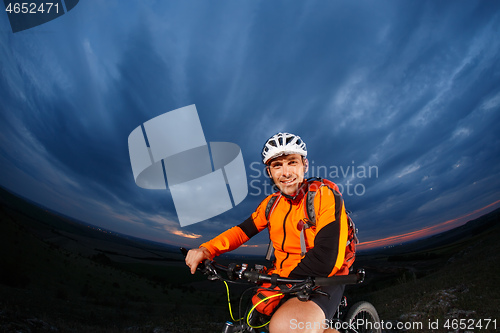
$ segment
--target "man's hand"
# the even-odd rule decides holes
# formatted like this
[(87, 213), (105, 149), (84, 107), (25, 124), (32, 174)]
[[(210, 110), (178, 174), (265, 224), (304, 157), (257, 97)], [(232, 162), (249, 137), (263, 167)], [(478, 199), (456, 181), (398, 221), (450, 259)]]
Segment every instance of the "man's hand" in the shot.
[(210, 253), (208, 249), (204, 247), (201, 247), (197, 249), (193, 249), (189, 250), (187, 254), (185, 259), (186, 265), (190, 267), (191, 274), (194, 274), (199, 263), (207, 259), (212, 260), (211, 254)]

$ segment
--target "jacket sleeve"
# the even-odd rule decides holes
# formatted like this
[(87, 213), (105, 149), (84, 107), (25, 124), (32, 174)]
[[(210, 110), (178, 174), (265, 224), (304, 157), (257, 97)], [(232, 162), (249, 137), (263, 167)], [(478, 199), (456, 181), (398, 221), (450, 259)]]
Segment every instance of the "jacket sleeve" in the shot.
[(208, 249), (213, 257), (218, 256), (226, 252), (236, 249), (258, 233), (267, 227), (267, 220), (265, 216), (265, 209), (270, 198), (270, 196), (260, 203), (257, 208), (248, 219), (237, 226), (235, 226), (219, 235), (207, 242), (200, 245), (200, 247), (204, 247)]
[(342, 197), (340, 193), (323, 185), (318, 191), (315, 197), (314, 203), (316, 212), (316, 235), (314, 241), (314, 247), (310, 249), (290, 274), (289, 277), (299, 278), (309, 276), (318, 276), (325, 277), (333, 276), (343, 266), (348, 235), (348, 225), (347, 218)]

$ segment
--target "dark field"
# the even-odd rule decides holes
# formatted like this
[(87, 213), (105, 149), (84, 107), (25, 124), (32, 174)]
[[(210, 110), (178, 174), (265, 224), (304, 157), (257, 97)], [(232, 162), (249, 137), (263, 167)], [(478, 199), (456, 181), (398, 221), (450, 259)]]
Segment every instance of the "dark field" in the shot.
[[(0, 189), (0, 252), (0, 332), (219, 332), (222, 323), (229, 319), (225, 287), (219, 282), (210, 282), (201, 274), (191, 275), (183, 263), (182, 256), (176, 248), (100, 231), (44, 210)], [(495, 211), (461, 227), (434, 237), (386, 251), (359, 254), (355, 266), (365, 268), (368, 276), (365, 284), (348, 288), (346, 292), (351, 303), (358, 299), (368, 300), (374, 304), (384, 321), (420, 322), (458, 320), (496, 319), (499, 326), (500, 291), (499, 283), (500, 243), (499, 212)], [(252, 262), (257, 258), (232, 257), (226, 260)], [(235, 304), (240, 289), (232, 289)], [(441, 327), (439, 331), (447, 332), (454, 330)], [(491, 323), (489, 329), (484, 331), (495, 331)]]

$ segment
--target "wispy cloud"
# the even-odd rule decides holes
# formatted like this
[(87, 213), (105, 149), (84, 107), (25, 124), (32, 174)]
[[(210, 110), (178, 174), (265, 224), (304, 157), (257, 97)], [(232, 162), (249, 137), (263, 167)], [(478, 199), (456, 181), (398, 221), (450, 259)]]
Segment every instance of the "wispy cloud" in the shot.
[[(199, 242), (245, 220), (263, 197), (252, 195), (230, 212), (188, 228), (179, 228), (169, 192), (145, 191), (134, 185), (126, 143), (129, 133), (140, 124), (164, 112), (196, 103), (208, 141), (229, 141), (240, 145), (247, 166), (258, 160), (264, 139), (279, 131), (297, 132), (307, 142), (311, 161), (326, 166), (376, 166), (377, 177), (364, 178), (348, 175), (334, 181), (364, 185), (363, 196), (345, 196), (346, 205), (355, 212), (362, 239), (369, 241), (432, 227), (438, 220), (452, 220), (496, 200), (499, 194), (500, 152), (498, 124), (500, 120), (500, 80), (496, 74), (500, 69), (500, 3), (492, 1), (448, 2), (422, 1), (403, 4), (395, 1), (341, 3), (317, 1), (291, 3), (287, 1), (209, 4), (205, 1), (167, 2), (107, 1), (91, 5), (81, 4), (69, 14), (51, 23), (50, 34), (40, 27), (30, 33), (0, 34), (0, 61), (3, 65), (0, 80), (0, 159), (2, 166), (0, 184), (63, 213), (119, 231), (143, 237), (159, 237), (169, 242)], [(249, 246), (264, 243), (260, 238), (251, 240)], [(456, 203), (467, 200), (467, 206)]]

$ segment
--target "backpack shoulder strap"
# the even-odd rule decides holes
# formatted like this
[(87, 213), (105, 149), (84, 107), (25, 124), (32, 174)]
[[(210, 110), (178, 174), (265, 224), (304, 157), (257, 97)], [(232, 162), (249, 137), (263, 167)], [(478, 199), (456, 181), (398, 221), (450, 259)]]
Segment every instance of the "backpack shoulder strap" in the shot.
[(306, 196), (306, 202), (304, 206), (305, 214), (305, 219), (301, 221), (300, 228), (300, 236), (301, 256), (304, 256), (306, 253), (305, 229), (316, 225), (316, 219), (314, 203), (314, 199), (317, 191), (320, 187), (324, 185), (321, 178), (311, 178), (307, 180), (308, 184), (308, 190)]
[(316, 194), (316, 190), (313, 191), (309, 190), (307, 194), (305, 209), (308, 220), (313, 226), (316, 224), (316, 220), (314, 203), (314, 199)]
[[(274, 210), (274, 209), (278, 203), (280, 198), (281, 198), (281, 194), (279, 193), (274, 193), (268, 202), (266, 206), (265, 212), (265, 216), (269, 227), (269, 220), (270, 216)], [(274, 250), (274, 248), (272, 244), (272, 241), (270, 239), (266, 255), (266, 260), (271, 260)]]
[(273, 210), (274, 210), (275, 204), (277, 204), (277, 199), (281, 197), (281, 196), (277, 194), (273, 194), (273, 195), (268, 202), (266, 206), (265, 212), (265, 216), (268, 223), (269, 223), (269, 218)]
[(308, 179), (308, 190), (306, 199), (306, 203), (304, 207), (305, 209), (305, 214), (311, 227), (316, 225), (316, 219), (314, 203), (314, 199), (317, 191), (321, 186), (326, 185), (322, 178), (315, 177)]
[(312, 227), (316, 224), (316, 220), (314, 204), (314, 200), (316, 193), (320, 187), (325, 186), (329, 187), (333, 191), (340, 192), (337, 185), (329, 180), (317, 177), (314, 177), (307, 180), (309, 182), (308, 186), (308, 190), (305, 207), (306, 215)]

